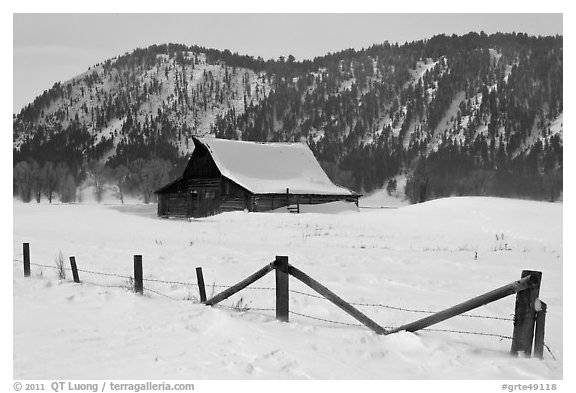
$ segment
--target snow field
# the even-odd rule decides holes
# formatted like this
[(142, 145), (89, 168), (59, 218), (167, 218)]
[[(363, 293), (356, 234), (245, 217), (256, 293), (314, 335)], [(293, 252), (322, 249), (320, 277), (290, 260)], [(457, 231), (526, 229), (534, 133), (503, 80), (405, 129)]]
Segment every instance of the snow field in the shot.
[[(22, 242), (30, 242), (32, 263), (51, 265), (60, 249), (66, 258), (74, 254), (80, 269), (131, 276), (133, 254), (143, 254), (144, 278), (195, 284), (195, 266), (202, 266), (209, 296), (223, 289), (212, 285), (232, 285), (272, 261), (276, 255), (288, 255), (292, 263), (349, 302), (381, 304), (357, 307), (382, 326), (397, 326), (428, 315), (391, 308), (438, 311), (518, 279), (523, 268), (543, 271), (541, 297), (548, 305), (546, 340), (556, 359), (546, 352), (544, 361), (509, 357), (510, 340), (497, 337), (435, 331), (377, 336), (364, 327), (344, 325), (358, 322), (325, 300), (290, 292), (290, 308), (293, 312), (344, 324), (333, 323), (290, 314), (290, 324), (276, 322), (273, 312), (254, 308), (274, 309), (274, 290), (248, 288), (214, 308), (195, 303), (198, 294), (196, 286), (148, 282), (143, 285), (171, 298), (147, 291), (143, 297), (127, 291), (128, 279), (80, 273), (81, 280), (114, 287), (58, 281), (54, 269), (32, 266), (32, 279), (23, 279), (21, 263), (14, 261), (13, 285), (14, 317), (14, 378), (238, 379), (562, 379), (563, 352), (562, 329), (562, 204), (491, 198), (470, 197), (445, 199), (396, 209), (365, 209), (329, 214), (228, 213), (193, 221), (157, 219), (154, 205), (59, 205), (14, 203), (14, 259), (21, 259)], [(513, 325), (509, 320), (459, 317), (441, 323), (432, 328), (511, 336)], [(468, 313), (510, 319), (514, 311), (513, 296)], [(252, 285), (261, 288), (274, 288), (273, 272)], [(292, 277), (290, 290), (315, 294)], [(235, 304), (252, 310), (241, 312), (227, 308)]]

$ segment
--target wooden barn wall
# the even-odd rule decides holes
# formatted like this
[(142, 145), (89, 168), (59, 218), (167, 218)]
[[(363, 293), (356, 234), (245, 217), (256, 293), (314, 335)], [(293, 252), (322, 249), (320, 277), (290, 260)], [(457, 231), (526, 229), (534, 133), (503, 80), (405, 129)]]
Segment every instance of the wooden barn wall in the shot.
[(356, 202), (356, 198), (351, 196), (339, 195), (323, 195), (301, 194), (258, 194), (254, 196), (254, 211), (261, 212), (267, 211), (290, 205), (305, 204), (319, 204), (340, 201)]
[(251, 210), (252, 194), (248, 191), (227, 178), (222, 176), (221, 185), (221, 189), (220, 210), (221, 212), (245, 210), (246, 209)]
[(173, 216), (204, 217), (228, 211), (236, 211), (240, 210), (251, 209), (252, 205), (252, 195), (246, 190), (223, 176), (213, 178), (186, 178), (164, 190), (158, 196), (158, 215), (163, 216)]
[[(289, 205), (319, 204), (340, 201), (356, 202), (355, 197), (332, 195), (298, 195), (290, 194), (288, 198), (287, 194), (264, 194), (252, 195), (232, 182), (225, 187), (226, 179), (196, 179), (191, 182), (187, 192), (177, 193), (160, 194), (158, 202), (158, 214), (162, 216), (173, 216), (204, 217), (224, 212), (248, 210), (258, 212), (263, 212), (285, 207)], [(225, 194), (226, 187), (229, 192)]]
[(158, 195), (158, 215), (163, 216), (187, 216), (189, 200), (188, 199), (188, 194), (184, 192), (178, 193), (163, 193)]

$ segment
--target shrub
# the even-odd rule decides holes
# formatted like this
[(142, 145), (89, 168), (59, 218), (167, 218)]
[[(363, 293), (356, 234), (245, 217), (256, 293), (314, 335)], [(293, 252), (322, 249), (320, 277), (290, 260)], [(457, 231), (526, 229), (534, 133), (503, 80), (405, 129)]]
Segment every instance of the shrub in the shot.
[(64, 266), (64, 259), (61, 250), (59, 250), (59, 252), (55, 259), (55, 263), (57, 271), (58, 279), (62, 280), (66, 279), (66, 270)]

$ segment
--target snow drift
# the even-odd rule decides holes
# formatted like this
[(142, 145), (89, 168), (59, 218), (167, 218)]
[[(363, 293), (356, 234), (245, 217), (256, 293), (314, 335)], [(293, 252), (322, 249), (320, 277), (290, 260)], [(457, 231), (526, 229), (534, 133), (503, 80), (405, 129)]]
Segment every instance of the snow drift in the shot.
[[(232, 212), (197, 220), (171, 220), (155, 218), (153, 205), (59, 205), (14, 203), (13, 278), (14, 326), (14, 379), (60, 379), (417, 379), (562, 379), (563, 361), (562, 320), (562, 204), (491, 198), (447, 198), (397, 209), (366, 209), (359, 212), (290, 214)], [(202, 266), (209, 296), (242, 279), (274, 259), (275, 255), (288, 255), (291, 262), (348, 301), (380, 306), (357, 306), (382, 326), (396, 326), (426, 316), (417, 310), (439, 310), (518, 279), (523, 268), (543, 271), (541, 297), (548, 305), (546, 341), (554, 356), (546, 351), (544, 361), (510, 357), (510, 341), (499, 336), (511, 336), (513, 325), (514, 300), (511, 296), (470, 313), (499, 319), (463, 317), (450, 319), (427, 331), (377, 336), (325, 300), (300, 294), (313, 291), (291, 278), (290, 323), (278, 323), (274, 318), (273, 275), (268, 275), (250, 287), (214, 308), (197, 304), (195, 266)], [(111, 276), (80, 272), (81, 284), (58, 280), (54, 269), (32, 265), (32, 278), (22, 277), (22, 242), (30, 242), (32, 263), (52, 266), (60, 249), (66, 258), (74, 254), (80, 270), (119, 274)], [(144, 297), (129, 291), (133, 254), (143, 254), (145, 278), (158, 281), (146, 281)], [(480, 332), (484, 335), (448, 332)]]

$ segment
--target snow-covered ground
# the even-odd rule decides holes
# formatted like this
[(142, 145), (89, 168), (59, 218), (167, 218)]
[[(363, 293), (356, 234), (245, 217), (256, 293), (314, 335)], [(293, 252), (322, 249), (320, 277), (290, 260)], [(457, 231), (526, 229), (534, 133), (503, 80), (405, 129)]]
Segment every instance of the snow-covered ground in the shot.
[[(399, 326), (427, 315), (382, 306), (419, 310), (440, 310), (518, 279), (523, 268), (543, 271), (541, 297), (548, 305), (546, 340), (556, 359), (547, 351), (543, 360), (510, 357), (510, 339), (491, 336), (435, 331), (378, 336), (363, 327), (326, 322), (358, 323), (326, 300), (290, 293), (290, 323), (276, 322), (273, 311), (275, 303), (273, 289), (248, 289), (223, 302), (224, 306), (207, 307), (197, 303), (197, 287), (146, 281), (144, 297), (130, 292), (128, 278), (80, 273), (83, 285), (57, 279), (55, 269), (32, 266), (32, 278), (23, 278), (21, 262), (13, 261), (13, 373), (15, 379), (419, 379), (559, 379), (563, 377), (562, 204), (494, 198), (469, 197), (444, 199), (396, 209), (363, 209), (338, 213), (283, 214), (234, 212), (192, 221), (156, 218), (156, 205), (38, 204), (13, 203), (13, 259), (22, 260), (22, 242), (30, 242), (32, 262), (52, 266), (60, 249), (66, 259), (74, 254), (80, 269), (132, 276), (133, 254), (143, 254), (144, 278), (195, 284), (195, 266), (203, 266), (208, 295), (241, 280), (273, 260), (276, 255), (288, 255), (290, 262), (350, 302), (383, 304), (357, 307), (383, 326)], [(509, 320), (461, 317), (442, 322), (432, 328), (512, 336), (513, 323)], [(513, 295), (469, 313), (511, 319), (514, 309)], [(274, 288), (273, 272), (253, 285)], [(292, 278), (290, 284), (292, 290), (308, 293), (314, 292)], [(234, 305), (251, 309), (243, 312), (224, 307)]]
[(404, 191), (407, 179), (405, 175), (400, 175), (395, 177), (397, 184), (396, 190), (390, 194), (386, 191), (385, 187), (364, 196), (359, 199), (359, 208), (362, 209), (389, 208), (395, 208), (410, 205), (409, 201), (405, 197)]

